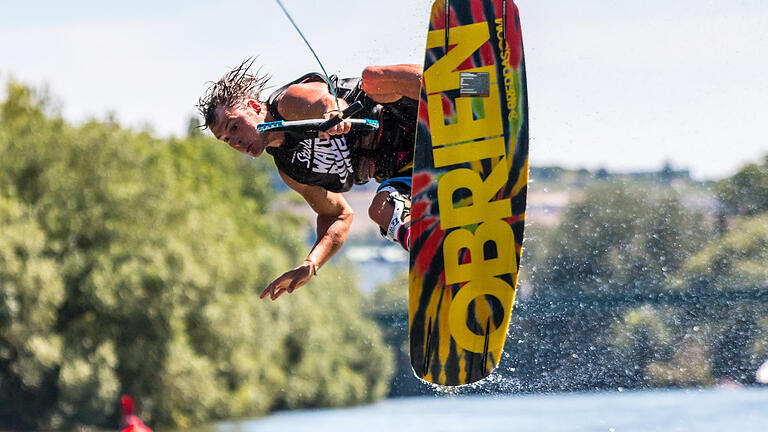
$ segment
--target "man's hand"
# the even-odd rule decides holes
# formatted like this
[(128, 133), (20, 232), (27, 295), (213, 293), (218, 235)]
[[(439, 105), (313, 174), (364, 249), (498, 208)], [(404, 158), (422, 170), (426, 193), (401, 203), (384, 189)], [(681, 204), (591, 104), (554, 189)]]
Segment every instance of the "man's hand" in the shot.
[[(351, 125), (348, 121), (343, 121), (332, 127), (325, 132), (319, 132), (318, 137), (322, 139), (328, 139), (332, 135), (340, 135), (348, 133), (351, 129)], [(336, 116), (340, 113), (337, 109), (333, 109), (328, 111), (323, 114), (322, 118), (327, 120)], [(342, 106), (345, 110), (348, 105), (345, 101)]]
[[(297, 120), (322, 118), (329, 119), (339, 114), (340, 110), (348, 109), (348, 103), (342, 99), (337, 100), (330, 92), (326, 83), (313, 81), (291, 85), (278, 99), (278, 110), (285, 120)], [(350, 132), (351, 126), (348, 122), (342, 122), (328, 130), (318, 134), (318, 138), (327, 139), (332, 135), (340, 135)]]
[(315, 273), (316, 269), (311, 261), (306, 261), (301, 265), (283, 274), (270, 284), (262, 293), (259, 298), (264, 299), (268, 294), (272, 300), (275, 300), (285, 293), (291, 293), (298, 288), (306, 284), (312, 277)]

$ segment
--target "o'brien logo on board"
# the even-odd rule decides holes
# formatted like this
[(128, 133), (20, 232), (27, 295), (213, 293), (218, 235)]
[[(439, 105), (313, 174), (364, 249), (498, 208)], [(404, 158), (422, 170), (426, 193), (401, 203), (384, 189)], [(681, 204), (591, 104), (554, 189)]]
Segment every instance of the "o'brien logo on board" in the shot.
[[(487, 351), (496, 351), (503, 347), (506, 334), (506, 325), (493, 328), (489, 336), (476, 334), (467, 327), (467, 311), (472, 301), (485, 295), (496, 297), (505, 309), (504, 314), (508, 317), (514, 294), (514, 288), (497, 276), (517, 272), (514, 232), (504, 219), (511, 216), (510, 199), (493, 200), (497, 192), (508, 182), (508, 166), (496, 68), (492, 65), (461, 71), (488, 74), (490, 83), (489, 97), (474, 98), (474, 103), (482, 102), (485, 117), (474, 119), (471, 97), (457, 97), (456, 102), (456, 122), (445, 124), (441, 92), (460, 89), (460, 72), (455, 70), (490, 39), (488, 22), (450, 28), (450, 50), (424, 73), (425, 90), (428, 96), (428, 113), (431, 132), (435, 168), (443, 167), (490, 158), (503, 158), (483, 181), (479, 172), (466, 168), (454, 168), (443, 175), (438, 181), (438, 200), (441, 228), (449, 232), (444, 241), (443, 248), (446, 284), (465, 283), (452, 300), (449, 313), (449, 324), (451, 335), (462, 348), (475, 353), (483, 353), (487, 343)], [(468, 189), (472, 194), (471, 204), (458, 207), (454, 206), (453, 195), (458, 189)], [(445, 30), (437, 30), (429, 32), (427, 49), (444, 46)], [(490, 259), (484, 255), (484, 246), (489, 242), (495, 243), (496, 255)], [(471, 263), (459, 264), (459, 254), (462, 249), (470, 250)]]

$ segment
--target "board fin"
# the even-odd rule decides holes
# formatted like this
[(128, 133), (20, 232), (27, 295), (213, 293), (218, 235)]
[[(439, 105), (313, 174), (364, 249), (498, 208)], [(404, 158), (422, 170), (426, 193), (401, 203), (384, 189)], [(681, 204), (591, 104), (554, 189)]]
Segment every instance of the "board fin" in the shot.
[(445, 0), (445, 37), (445, 52), (447, 53), (449, 49), (449, 45), (450, 11), (450, 0)]
[(432, 319), (430, 316), (425, 345), (424, 364), (422, 373), (422, 377), (427, 375), (431, 361), (431, 356), (430, 358), (431, 350), (432, 324)]
[(504, 0), (502, 6), (503, 11), (502, 12), (502, 31), (503, 49), (504, 53), (508, 51), (508, 43), (506, 34), (507, 30), (507, 0)]
[(485, 336), (483, 352), (482, 359), (482, 365), (483, 375), (486, 375), (488, 372), (487, 367), (487, 363), (489, 348), (490, 327), (491, 321), (490, 316), (487, 321), (485, 332)]

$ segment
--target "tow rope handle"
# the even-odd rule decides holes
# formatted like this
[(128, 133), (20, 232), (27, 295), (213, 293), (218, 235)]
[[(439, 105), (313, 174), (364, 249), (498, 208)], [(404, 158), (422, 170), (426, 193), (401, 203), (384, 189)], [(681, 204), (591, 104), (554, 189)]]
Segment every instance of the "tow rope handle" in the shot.
[(279, 121), (263, 123), (257, 125), (257, 129), (258, 133), (272, 132), (284, 132), (293, 136), (299, 139), (312, 138), (316, 138), (319, 132), (325, 132), (332, 127), (342, 121), (348, 121), (352, 130), (365, 131), (379, 130), (379, 121), (371, 119), (348, 118), (362, 110), (362, 105), (359, 101), (354, 103), (338, 115), (328, 119), (314, 119), (291, 121)]
[(360, 101), (356, 101), (347, 108), (340, 113), (321, 124), (318, 128), (319, 131), (324, 132), (336, 125), (342, 122), (345, 118), (353, 116), (359, 112), (363, 109), (363, 105)]

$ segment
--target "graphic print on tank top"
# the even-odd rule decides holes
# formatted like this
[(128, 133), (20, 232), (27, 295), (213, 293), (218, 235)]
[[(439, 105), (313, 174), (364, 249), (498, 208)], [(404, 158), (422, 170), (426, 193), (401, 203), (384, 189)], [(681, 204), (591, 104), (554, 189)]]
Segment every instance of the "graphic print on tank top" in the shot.
[(302, 163), (306, 168), (311, 170), (316, 173), (337, 175), (341, 185), (346, 184), (348, 176), (353, 173), (350, 157), (350, 151), (348, 147), (344, 136), (336, 136), (326, 139), (317, 138), (311, 139), (305, 139), (299, 143), (299, 147), (295, 152), (292, 159), (292, 163)]

